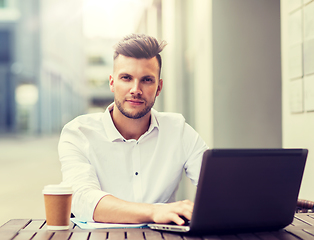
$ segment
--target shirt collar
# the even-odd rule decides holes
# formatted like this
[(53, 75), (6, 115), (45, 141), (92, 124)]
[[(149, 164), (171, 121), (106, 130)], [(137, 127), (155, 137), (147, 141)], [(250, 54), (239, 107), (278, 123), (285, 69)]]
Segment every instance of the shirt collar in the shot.
[(147, 132), (147, 134), (148, 134), (156, 128), (159, 129), (159, 125), (158, 120), (156, 115), (159, 113), (154, 109), (151, 109), (151, 121), (150, 126)]
[(108, 138), (108, 140), (112, 142), (119, 139), (123, 140), (123, 137), (116, 128), (112, 120), (110, 112), (113, 110), (114, 104), (115, 103), (113, 103), (109, 105), (105, 111), (103, 117), (104, 128)]
[[(114, 103), (111, 103), (107, 108), (104, 113), (103, 118), (104, 128), (107, 135), (109, 141), (113, 142), (120, 139), (122, 142), (124, 139), (124, 138), (116, 128), (114, 124), (110, 113), (113, 109), (114, 107)], [(144, 137), (146, 135), (150, 134), (155, 128), (159, 129), (159, 125), (157, 117), (158, 112), (156, 110), (152, 109), (151, 112), (151, 122), (148, 131), (141, 136), (140, 138)]]

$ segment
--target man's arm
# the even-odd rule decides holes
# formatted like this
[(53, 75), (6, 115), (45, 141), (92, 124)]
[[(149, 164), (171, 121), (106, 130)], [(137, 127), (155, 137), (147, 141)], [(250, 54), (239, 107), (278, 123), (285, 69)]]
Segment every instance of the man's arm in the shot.
[(117, 198), (111, 195), (107, 195), (102, 198), (99, 202), (95, 209), (93, 219), (94, 217), (94, 221), (112, 223), (143, 223), (147, 222), (166, 223), (174, 222), (179, 225), (183, 225), (185, 221), (179, 216), (183, 216), (189, 220), (191, 219), (194, 203), (188, 200), (181, 201), (165, 204), (154, 204), (138, 203), (128, 202)]

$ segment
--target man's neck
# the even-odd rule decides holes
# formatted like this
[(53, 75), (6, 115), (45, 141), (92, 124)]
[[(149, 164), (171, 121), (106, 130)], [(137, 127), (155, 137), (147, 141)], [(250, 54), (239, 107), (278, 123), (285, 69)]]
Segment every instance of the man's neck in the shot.
[(117, 107), (114, 107), (112, 111), (110, 112), (111, 116), (111, 117), (116, 128), (120, 133), (126, 140), (131, 139), (139, 140), (140, 136), (142, 135), (147, 131), (150, 125), (151, 119), (151, 112), (147, 113), (146, 115), (141, 118), (137, 119), (132, 119), (125, 116), (119, 111)]

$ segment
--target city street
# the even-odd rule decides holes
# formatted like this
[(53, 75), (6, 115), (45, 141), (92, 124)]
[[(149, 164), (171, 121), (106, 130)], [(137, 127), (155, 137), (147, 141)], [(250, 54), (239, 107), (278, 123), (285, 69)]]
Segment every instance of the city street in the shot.
[(0, 226), (11, 219), (30, 218), (34, 219), (45, 218), (45, 214), (43, 198), (41, 191), (45, 185), (52, 184), (57, 184), (61, 182), (61, 178), (60, 165), (57, 152), (58, 136), (39, 137), (23, 136), (4, 136), (0, 135)]

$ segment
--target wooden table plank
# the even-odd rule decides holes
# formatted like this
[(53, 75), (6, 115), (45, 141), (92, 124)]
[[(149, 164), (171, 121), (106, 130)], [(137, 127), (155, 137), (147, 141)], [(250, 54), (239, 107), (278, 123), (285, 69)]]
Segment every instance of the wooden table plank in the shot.
[(73, 232), (67, 231), (56, 231), (53, 235), (51, 239), (54, 240), (68, 240), (69, 238), (72, 233)]
[(182, 237), (178, 234), (170, 233), (166, 232), (162, 234), (165, 240), (182, 240)]
[(202, 238), (201, 237), (193, 236), (183, 236), (183, 239), (186, 240), (202, 240)]
[(125, 232), (123, 231), (112, 231), (108, 232), (108, 238), (106, 239), (111, 240), (125, 240), (126, 236), (125, 238)]
[(254, 233), (262, 240), (279, 240), (278, 238), (274, 236), (271, 232), (260, 232), (258, 233)]
[(239, 240), (239, 238), (235, 235), (222, 235), (219, 237), (223, 240)]
[(150, 230), (152, 231), (144, 231), (145, 239), (148, 240), (163, 240), (161, 233), (156, 231)]
[(127, 240), (145, 240), (144, 236), (143, 231), (140, 231), (140, 229), (135, 229), (138, 231), (130, 231), (128, 228), (127, 233)]
[(301, 229), (291, 229), (287, 231), (301, 238), (301, 239), (312, 240), (310, 239), (314, 240), (314, 236), (310, 234), (309, 233), (304, 231)]
[(0, 240), (9, 240), (13, 238), (18, 234), (19, 230), (23, 228), (28, 225), (31, 221), (30, 219), (14, 219), (9, 221), (0, 227)]
[(251, 233), (244, 233), (242, 234), (237, 234), (238, 237), (242, 240), (260, 240), (257, 236)]
[(5, 231), (16, 231), (16, 232), (28, 225), (31, 221), (31, 219), (14, 219), (9, 221), (0, 228), (0, 232)]
[(83, 231), (81, 232), (73, 232), (71, 237), (70, 240), (87, 240), (89, 237), (90, 233), (88, 232)]
[(314, 227), (310, 228), (306, 228), (302, 229), (302, 230), (311, 235), (314, 236)]
[(300, 240), (299, 238), (283, 230), (282, 231), (278, 231), (272, 232), (273, 235), (279, 239), (284, 240)]
[(307, 227), (312, 226), (311, 223), (308, 222), (300, 218), (301, 219), (297, 218), (294, 218), (294, 219), (291, 225), (292, 225), (299, 228), (303, 228)]
[(17, 232), (15, 231), (0, 231), (0, 240), (10, 240), (17, 235)]
[(32, 238), (35, 234), (37, 232), (31, 231), (27, 231), (23, 232), (19, 232), (18, 235), (13, 239), (16, 240), (28, 240)]
[(312, 216), (308, 214), (303, 214), (305, 215), (295, 216), (298, 218), (313, 226), (314, 226), (314, 220), (313, 216)]
[(107, 238), (107, 232), (106, 232), (95, 231), (91, 232), (89, 240), (106, 240)]
[(51, 231), (39, 231), (41, 232), (37, 232), (37, 233), (32, 240), (47, 240), (51, 239), (51, 236), (55, 233)]
[[(306, 219), (307, 219), (306, 215), (301, 215), (303, 216), (295, 216), (294, 221), (293, 219), (292, 225), (296, 226), (297, 227), (301, 226), (302, 227), (306, 227), (314, 225), (310, 223), (312, 222), (307, 221)], [(310, 217), (308, 220), (312, 221), (311, 220)]]
[(210, 236), (205, 236), (204, 235), (203, 240), (220, 240), (222, 239), (218, 236), (214, 235)]
[(45, 224), (45, 220), (33, 220), (23, 229), (28, 230), (38, 230), (42, 228)]

